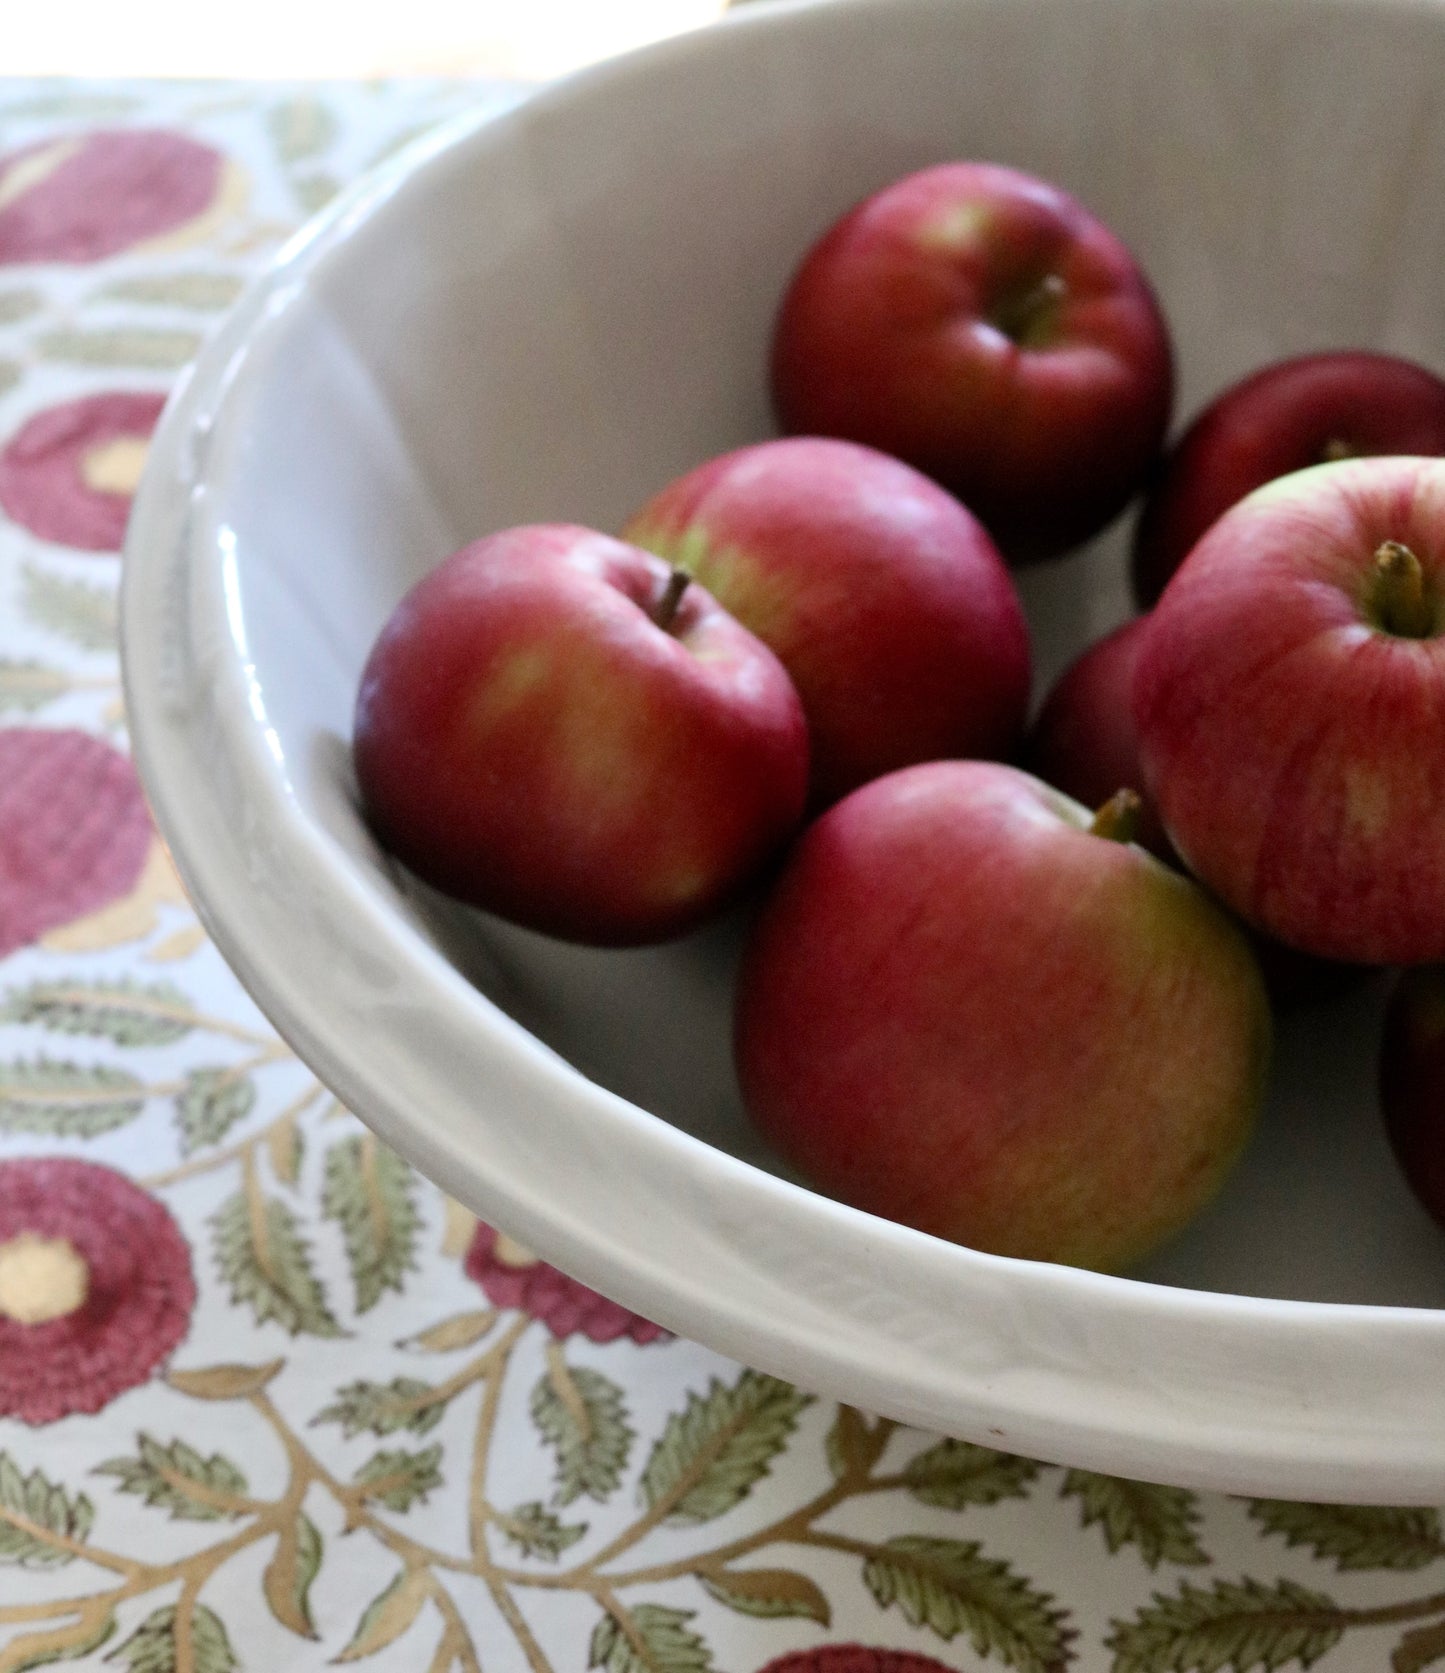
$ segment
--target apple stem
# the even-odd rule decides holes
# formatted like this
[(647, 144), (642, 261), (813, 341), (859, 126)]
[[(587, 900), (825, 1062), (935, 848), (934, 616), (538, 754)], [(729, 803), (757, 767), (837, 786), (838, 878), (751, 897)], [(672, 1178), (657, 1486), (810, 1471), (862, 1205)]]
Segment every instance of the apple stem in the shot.
[(1024, 291), (1001, 299), (990, 315), (991, 323), (1015, 344), (1026, 349), (1046, 346), (1052, 338), (1059, 309), (1068, 293), (1066, 282), (1059, 274), (1046, 273)]
[(1335, 437), (1326, 441), (1320, 452), (1321, 462), (1329, 463), (1338, 462), (1355, 457), (1355, 450), (1341, 438)]
[(1435, 608), (1426, 592), (1424, 572), (1418, 558), (1407, 545), (1388, 539), (1375, 551), (1373, 603), (1376, 620), (1384, 631), (1395, 636), (1418, 639), (1431, 636), (1435, 630)]
[(669, 631), (674, 623), (682, 599), (691, 581), (690, 575), (684, 570), (674, 567), (670, 572), (665, 589), (653, 615), (654, 622), (662, 630)]
[(1090, 833), (1110, 840), (1128, 844), (1135, 840), (1143, 804), (1141, 795), (1132, 789), (1122, 787), (1098, 809), (1089, 828)]

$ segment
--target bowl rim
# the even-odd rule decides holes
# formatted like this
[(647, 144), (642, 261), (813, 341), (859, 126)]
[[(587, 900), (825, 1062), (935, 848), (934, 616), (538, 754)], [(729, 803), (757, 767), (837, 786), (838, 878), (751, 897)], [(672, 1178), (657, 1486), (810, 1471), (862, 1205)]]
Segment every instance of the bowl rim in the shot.
[[(1212, 1490), (1361, 1502), (1435, 1503), (1445, 1494), (1445, 1311), (1231, 1296), (986, 1255), (876, 1219), (733, 1158), (588, 1081), (489, 1002), (350, 866), (302, 810), (272, 735), (247, 649), (237, 553), (224, 521), (226, 485), (272, 350), (312, 276), (349, 258), (353, 238), (384, 225), (389, 205), (423, 173), (488, 165), (557, 108), (625, 93), (634, 80), (789, 25), (798, 15), (973, 11), (1001, 0), (776, 0), (564, 79), (501, 115), (464, 113), (413, 143), (357, 182), (287, 244), (228, 317), (173, 393), (155, 435), (126, 536), (121, 599), (122, 669), (134, 754), (161, 831), (204, 924), (232, 968), (297, 1055), (381, 1137), (470, 1207), (634, 1310), (734, 1358), (870, 1410), (1037, 1458)], [(481, 1143), (518, 1101), (587, 1136), (549, 1181), (517, 1178)], [(636, 1162), (660, 1173), (672, 1210), (608, 1217), (597, 1204), (598, 1181), (620, 1188)], [(377, 1021), (399, 985), (430, 1031), (425, 1051), (404, 1048)], [(252, 812), (245, 834), (197, 790), (220, 769)], [(1271, 0), (1279, 10), (1383, 14), (1384, 0)], [(286, 896), (257, 885), (259, 850), (291, 880)], [(295, 900), (305, 900), (316, 943), (297, 949)], [(1378, 1384), (1379, 1365), (1419, 1367), (1403, 1386)], [(1436, 0), (1388, 0), (1397, 11), (1444, 14)], [(1194, 0), (1225, 12), (1259, 0)], [(488, 1076), (489, 1106), (478, 1108), (478, 1067)], [(1073, 0), (1075, 8), (1114, 9), (1120, 0)], [(767, 1263), (794, 1261), (785, 1284)]]

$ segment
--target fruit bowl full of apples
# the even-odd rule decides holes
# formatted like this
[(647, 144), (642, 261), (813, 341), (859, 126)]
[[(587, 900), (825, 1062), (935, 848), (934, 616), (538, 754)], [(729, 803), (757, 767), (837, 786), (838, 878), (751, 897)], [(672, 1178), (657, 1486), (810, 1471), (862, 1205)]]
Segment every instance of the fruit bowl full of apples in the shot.
[(1445, 321), (1445, 6), (1426, 0), (781, 0), (550, 87), (500, 119), (454, 122), (369, 174), (292, 244), (211, 343), (159, 426), (127, 539), (122, 646), (136, 755), (164, 835), (219, 947), (294, 1049), (376, 1132), (477, 1213), (630, 1309), (768, 1372), (889, 1416), (1017, 1452), (1131, 1477), (1283, 1498), (1431, 1504), (1445, 1496)]

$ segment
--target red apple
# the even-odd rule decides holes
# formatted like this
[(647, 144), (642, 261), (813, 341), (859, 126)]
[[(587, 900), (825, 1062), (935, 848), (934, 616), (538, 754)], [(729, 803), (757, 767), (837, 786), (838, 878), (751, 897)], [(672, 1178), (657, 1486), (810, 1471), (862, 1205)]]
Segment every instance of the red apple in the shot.
[(861, 202), (809, 249), (783, 300), (772, 347), (771, 379), (776, 409), (785, 430), (844, 436), (898, 455), (938, 480), (977, 513), (1013, 562), (1054, 555), (1094, 534), (1125, 506), (1163, 442), (1173, 395), (1172, 355), (1164, 319), (1145, 276), (1126, 247), (1076, 200), (1058, 188), (1014, 169), (977, 161), (925, 168)]
[(1414, 963), (1445, 958), (1445, 753), (1440, 746), (1445, 684), (1445, 460), (1371, 457), (1320, 466), (1271, 482), (1226, 513), (1197, 544), (1154, 611), (1135, 669), (1134, 704), (1147, 783), (1173, 843), (1190, 868), (1232, 908), (1257, 927), (1306, 952), (1359, 963)]
[(1175, 857), (1157, 813), (1144, 793), (1143, 772), (1130, 698), (1135, 661), (1148, 618), (1141, 616), (1127, 622), (1087, 648), (1063, 673), (1051, 689), (1031, 729), (1024, 751), (1024, 763), (1030, 772), (1085, 806), (1099, 806), (1120, 788), (1131, 788), (1142, 796), (1134, 840), (1160, 858), (1171, 863)]
[(812, 735), (813, 801), (818, 806), (899, 765), (947, 756), (1008, 754), (1023, 727), (1030, 685), (1027, 627), (1011, 580), (983, 527), (958, 502), (910, 467), (867, 448), (827, 438), (792, 438), (748, 447), (712, 460), (669, 484), (628, 522), (624, 536), (696, 576), (721, 603), (778, 655), (799, 690)]
[(1422, 966), (1402, 973), (1393, 990), (1386, 1010), (1379, 1065), (1379, 1092), (1386, 1134), (1408, 1184), (1426, 1211), (1445, 1228), (1445, 967)]
[(918, 765), (869, 784), (827, 811), (800, 839), (750, 938), (739, 977), (735, 1040), (740, 1085), (750, 1115), (786, 1158), (822, 1189), (872, 1213), (990, 1252), (1111, 1269), (1129, 1264), (1184, 1224), (1215, 1191), (1247, 1137), (1263, 1083), (1271, 1027), (1263, 986), (1243, 936), (1198, 888), (1134, 844), (1109, 838), (1114, 803), (1092, 824), (1087, 810), (1015, 768), (991, 763), (947, 762)]
[(1200, 413), (1171, 452), (1147, 500), (1136, 529), (1133, 553), (1134, 590), (1142, 605), (1152, 605), (1191, 548), (1224, 511), (1266, 482), (1315, 464), (1357, 455), (1445, 455), (1445, 382), (1421, 366), (1395, 357), (1360, 350), (1303, 355), (1266, 367), (1224, 391)]
[(390, 617), (366, 664), (357, 701), (354, 754), (364, 810), (383, 843), (422, 879), (457, 897), (558, 937), (599, 944), (632, 944), (666, 938), (697, 924), (748, 882), (794, 828), (802, 812), (807, 776), (807, 728), (796, 693), (777, 659), (707, 594), (649, 554), (579, 526), (539, 525), (503, 531), (462, 549), (419, 583)]

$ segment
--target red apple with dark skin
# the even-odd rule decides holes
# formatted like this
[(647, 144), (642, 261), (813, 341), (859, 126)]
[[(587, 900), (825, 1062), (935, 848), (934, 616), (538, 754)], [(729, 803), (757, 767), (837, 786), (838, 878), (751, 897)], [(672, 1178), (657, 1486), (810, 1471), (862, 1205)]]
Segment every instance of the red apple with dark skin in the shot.
[(1156, 811), (1143, 791), (1143, 774), (1130, 697), (1134, 668), (1147, 616), (1129, 620), (1084, 650), (1054, 683), (1030, 731), (1022, 758), (1027, 770), (1083, 805), (1097, 807), (1119, 788), (1132, 788), (1142, 795), (1133, 840), (1168, 863), (1176, 860)]
[(458, 552), (420, 582), (391, 615), (368, 660), (358, 694), (353, 754), (365, 813), (384, 845), (423, 880), (465, 901), (559, 937), (601, 945), (641, 944), (680, 934), (719, 909), (757, 874), (797, 825), (807, 781), (807, 727), (797, 695), (777, 659), (708, 595), (652, 555), (593, 531), (569, 525), (534, 525), (497, 533)]
[(1337, 351), (1295, 357), (1265, 368), (1226, 389), (1197, 416), (1168, 456), (1146, 502), (1134, 535), (1133, 563), (1134, 590), (1142, 606), (1152, 605), (1195, 543), (1225, 511), (1266, 482), (1316, 464), (1356, 456), (1445, 454), (1445, 382), (1422, 366), (1397, 357), (1362, 351)]
[(832, 439), (799, 437), (759, 444), (711, 460), (665, 487), (628, 522), (624, 536), (693, 575), (782, 660), (801, 697), (812, 734), (812, 804), (822, 806), (871, 778), (915, 761), (952, 756), (998, 756), (1011, 752), (1024, 726), (1031, 674), (1027, 628), (1013, 582), (985, 530), (964, 507), (917, 471), (874, 450)]
[(1012, 562), (1053, 556), (1091, 537), (1125, 507), (1163, 443), (1173, 394), (1172, 354), (1166, 326), (1150, 285), (1126, 246), (1071, 195), (1033, 176), (989, 162), (955, 162), (924, 169), (863, 200), (811, 247), (785, 293), (772, 343), (771, 382), (777, 414), (784, 430), (846, 437), (897, 455), (939, 481), (979, 515)]
[(1445, 752), (1439, 747), (1445, 688), (1445, 460), (1369, 457), (1321, 466), (1272, 482), (1226, 513), (1198, 543), (1161, 598), (1139, 652), (1133, 695), (1146, 781), (1172, 841), (1192, 871), (1248, 922), (1292, 946), (1321, 956), (1368, 964), (1410, 964), (1445, 959)]
[[(1150, 617), (1133, 618), (1085, 650), (1054, 684), (1034, 724), (1024, 751), (1024, 766), (1043, 780), (1086, 806), (1098, 806), (1120, 786), (1138, 789), (1141, 800), (1133, 839), (1168, 864), (1180, 865), (1152, 800), (1143, 789), (1145, 777), (1132, 706), (1133, 673)], [(1360, 967), (1313, 957), (1252, 931), (1251, 941), (1272, 1001), (1284, 1009), (1325, 997), (1357, 983), (1365, 973)]]
[(1445, 1228), (1445, 967), (1430, 964), (1402, 972), (1393, 990), (1386, 1011), (1380, 1051), (1379, 1093), (1386, 1134), (1408, 1184), (1423, 1208)]
[(1113, 799), (1097, 816), (1015, 768), (987, 762), (939, 762), (912, 767), (870, 783), (829, 810), (801, 836), (756, 925), (740, 971), (735, 1022), (736, 1060), (747, 1111), (784, 1156), (822, 1190), (878, 1215), (988, 1252), (1113, 1270), (1129, 1265), (1186, 1223), (1215, 1192), (1244, 1144), (1260, 1098), (1272, 1030), (1261, 980), (1243, 936), (1196, 886), (1127, 840), (1128, 798)]

